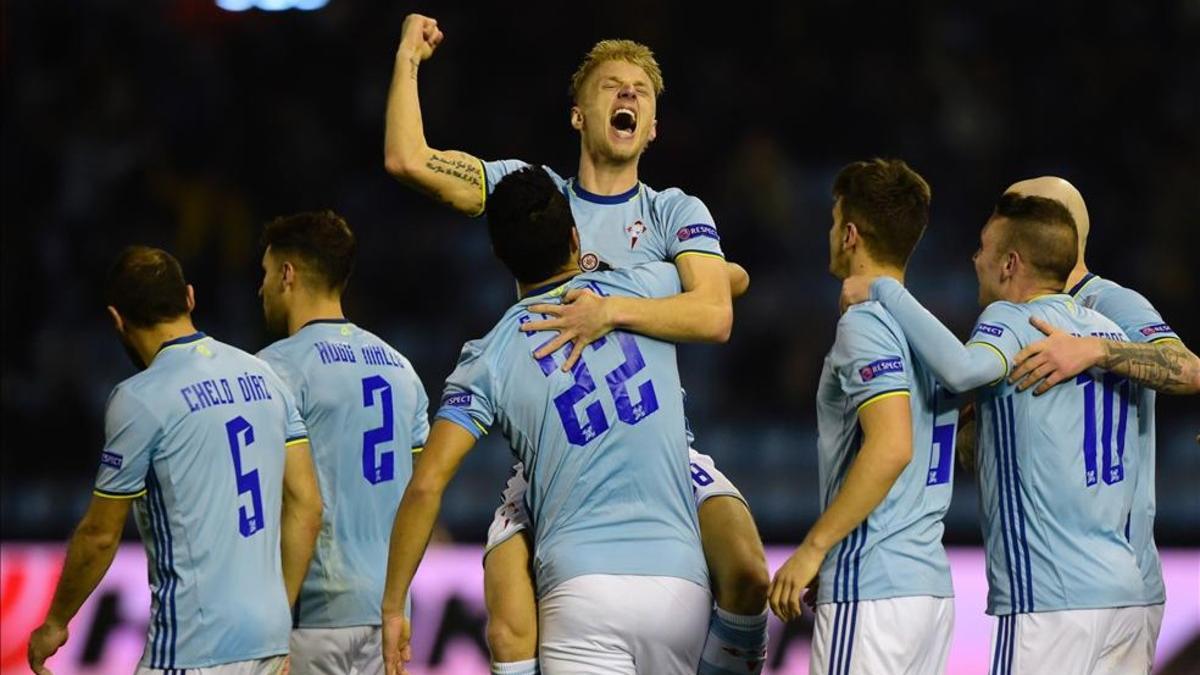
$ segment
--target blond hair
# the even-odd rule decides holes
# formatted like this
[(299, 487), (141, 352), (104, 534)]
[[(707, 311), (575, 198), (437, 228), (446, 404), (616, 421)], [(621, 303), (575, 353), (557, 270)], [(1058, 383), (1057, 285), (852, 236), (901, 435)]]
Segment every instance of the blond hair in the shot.
[(571, 78), (569, 93), (573, 102), (577, 101), (579, 93), (590, 74), (603, 63), (611, 61), (624, 61), (641, 68), (648, 75), (656, 97), (662, 94), (665, 88), (660, 67), (651, 50), (645, 45), (629, 40), (603, 40), (594, 45)]

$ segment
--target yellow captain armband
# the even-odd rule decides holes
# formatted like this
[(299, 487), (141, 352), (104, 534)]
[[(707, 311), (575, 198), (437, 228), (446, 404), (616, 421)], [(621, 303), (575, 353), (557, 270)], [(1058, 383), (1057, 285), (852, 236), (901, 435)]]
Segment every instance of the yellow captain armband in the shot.
[(1183, 344), (1181, 339), (1177, 337), (1171, 336), (1166, 336), (1151, 340), (1146, 344), (1157, 344), (1163, 342), (1172, 341), (1180, 344), (1181, 345)]
[(289, 447), (303, 443), (308, 443), (309, 440), (308, 437), (301, 437), (299, 438), (292, 439), (285, 442), (285, 447)]
[(412, 448), (411, 449), (411, 453), (415, 455), (423, 452), (424, 448), (423, 446), (417, 446)]
[(112, 499), (135, 499), (146, 495), (147, 489), (144, 488), (134, 492), (127, 493), (113, 492), (109, 492), (98, 489), (93, 489), (93, 494), (96, 496)]
[(977, 346), (982, 346), (991, 350), (1001, 361), (1003, 365), (1003, 372), (1001, 376), (994, 381), (990, 382), (988, 386), (994, 385), (1002, 381), (1009, 374), (1010, 366), (1005, 355), (997, 347), (985, 342), (974, 341), (967, 343), (966, 347)]
[(902, 396), (906, 397), (910, 396), (909, 390), (905, 389), (886, 391), (875, 395), (869, 398), (857, 407), (857, 411), (860, 415), (864, 409), (872, 404), (885, 399)]

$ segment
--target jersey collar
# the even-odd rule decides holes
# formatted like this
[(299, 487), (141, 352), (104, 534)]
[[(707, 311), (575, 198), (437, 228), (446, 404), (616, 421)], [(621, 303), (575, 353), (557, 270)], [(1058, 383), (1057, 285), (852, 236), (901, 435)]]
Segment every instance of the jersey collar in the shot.
[(564, 285), (576, 277), (572, 277), (553, 282), (531, 289), (526, 293), (522, 295), (520, 299), (523, 300), (544, 294)]
[(597, 204), (606, 205), (612, 205), (625, 203), (633, 199), (638, 193), (641, 186), (640, 182), (635, 184), (631, 189), (623, 193), (616, 195), (599, 195), (588, 191), (581, 187), (576, 179), (571, 181), (571, 188), (575, 195), (585, 201)]
[(168, 348), (192, 343), (203, 339), (206, 337), (205, 333), (199, 331), (190, 335), (184, 336), (167, 341), (162, 344), (157, 351), (156, 354)]
[(343, 325), (351, 323), (350, 321), (344, 318), (337, 319), (332, 318), (328, 319), (315, 319), (307, 322), (299, 328), (302, 330), (310, 326), (321, 324)]
[(1066, 292), (1067, 295), (1074, 296), (1080, 292), (1084, 286), (1096, 277), (1095, 273), (1088, 272), (1079, 282)]

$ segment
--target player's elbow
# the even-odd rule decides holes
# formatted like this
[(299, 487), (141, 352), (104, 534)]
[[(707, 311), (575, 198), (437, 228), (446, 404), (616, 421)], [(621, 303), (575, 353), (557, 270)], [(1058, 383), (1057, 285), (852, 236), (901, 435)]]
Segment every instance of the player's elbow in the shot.
[(731, 336), (733, 324), (733, 314), (731, 305), (727, 302), (721, 305), (715, 306), (712, 311), (706, 327), (705, 337), (707, 342), (722, 344), (728, 342)]
[(116, 548), (120, 544), (122, 528), (107, 527), (85, 518), (77, 527), (75, 535), (76, 539), (87, 547), (94, 550), (108, 550)]
[(412, 174), (412, 162), (406, 157), (404, 153), (389, 148), (385, 152), (384, 163), (384, 167), (388, 174), (401, 181), (407, 181)]
[(870, 447), (869, 453), (875, 465), (881, 470), (889, 474), (897, 476), (905, 470), (912, 461), (913, 449), (911, 439), (900, 440), (890, 439), (881, 439), (875, 443), (871, 443), (869, 438), (865, 445)]

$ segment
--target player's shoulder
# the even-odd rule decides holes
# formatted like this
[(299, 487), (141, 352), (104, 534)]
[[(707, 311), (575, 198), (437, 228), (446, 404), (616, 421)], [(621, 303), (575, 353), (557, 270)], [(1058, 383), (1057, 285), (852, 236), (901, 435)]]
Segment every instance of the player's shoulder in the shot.
[(255, 355), (258, 358), (269, 362), (274, 361), (285, 361), (295, 357), (298, 350), (306, 341), (301, 335), (302, 330), (290, 336), (275, 341), (259, 350)]
[(622, 295), (634, 297), (658, 297), (664, 294), (676, 294), (682, 291), (677, 269), (674, 264), (663, 261), (655, 261), (630, 267), (605, 270), (581, 274), (570, 281), (570, 288), (588, 288), (602, 295)]
[(1005, 324), (1014, 329), (1028, 321), (1028, 317), (1032, 315), (1032, 310), (1029, 303), (1018, 303), (1002, 300), (998, 300), (987, 305), (981, 313), (977, 322), (977, 326), (989, 323), (998, 323)]
[(1108, 339), (1119, 341), (1127, 341), (1126, 332), (1113, 320), (1099, 311), (1085, 306), (1077, 305), (1075, 311), (1087, 332), (1094, 335), (1099, 335)]
[(870, 332), (884, 330), (892, 333), (899, 334), (899, 326), (895, 319), (879, 301), (869, 300), (849, 307), (839, 318), (837, 325), (838, 332)]
[[(707, 216), (708, 210), (702, 199), (677, 187), (671, 187), (659, 190), (642, 183), (644, 197), (648, 202), (652, 210), (661, 216), (667, 216), (678, 215), (683, 216), (702, 215)], [(710, 222), (700, 224), (711, 224)]]

